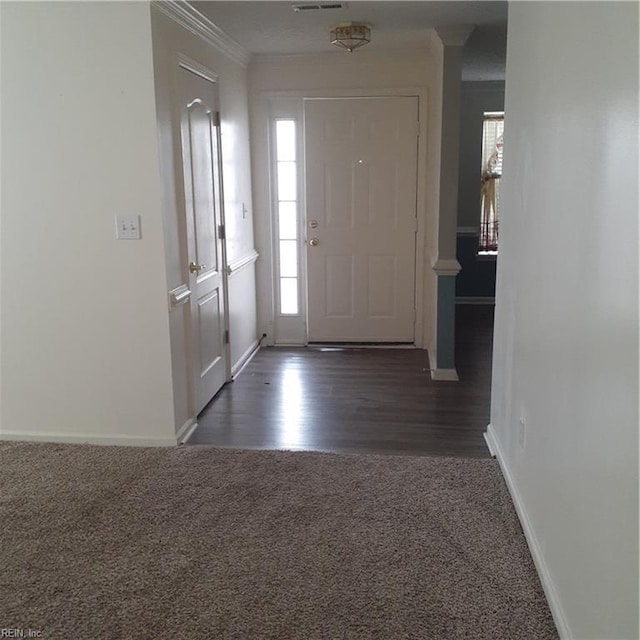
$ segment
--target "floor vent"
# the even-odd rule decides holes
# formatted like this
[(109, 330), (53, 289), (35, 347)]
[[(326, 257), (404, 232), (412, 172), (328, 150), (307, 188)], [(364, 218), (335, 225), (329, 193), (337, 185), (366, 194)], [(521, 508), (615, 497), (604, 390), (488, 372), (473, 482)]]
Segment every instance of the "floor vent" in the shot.
[(293, 4), (292, 7), (293, 11), (296, 12), (317, 10), (338, 9), (343, 9), (347, 8), (347, 2), (324, 2), (322, 3), (315, 3)]

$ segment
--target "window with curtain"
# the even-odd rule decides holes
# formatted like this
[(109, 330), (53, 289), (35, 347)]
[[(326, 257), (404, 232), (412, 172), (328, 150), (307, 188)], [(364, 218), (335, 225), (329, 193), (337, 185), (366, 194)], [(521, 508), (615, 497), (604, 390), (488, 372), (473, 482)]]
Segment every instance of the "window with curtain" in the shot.
[(481, 210), (480, 233), (478, 254), (496, 254), (498, 249), (498, 239), (500, 204), (500, 181), (502, 173), (504, 112), (484, 112), (483, 128), (481, 178)]

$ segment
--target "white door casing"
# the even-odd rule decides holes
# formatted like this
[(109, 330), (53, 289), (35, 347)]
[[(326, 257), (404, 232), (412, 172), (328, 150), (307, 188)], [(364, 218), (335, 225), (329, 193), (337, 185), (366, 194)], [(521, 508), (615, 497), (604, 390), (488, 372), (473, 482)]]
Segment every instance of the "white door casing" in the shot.
[(415, 342), (415, 274), (416, 270), (418, 119), (419, 98), (410, 96), (404, 97), (305, 99), (306, 198), (307, 228), (308, 339), (312, 342)]
[(179, 71), (179, 87), (181, 102), (181, 130), (183, 174), (184, 178), (187, 248), (184, 268), (191, 292), (190, 307), (190, 366), (195, 397), (195, 414), (199, 413), (228, 379), (228, 357), (226, 308), (225, 249), (223, 235), (224, 216), (223, 209), (220, 133), (218, 110), (217, 87), (215, 83), (181, 65)]

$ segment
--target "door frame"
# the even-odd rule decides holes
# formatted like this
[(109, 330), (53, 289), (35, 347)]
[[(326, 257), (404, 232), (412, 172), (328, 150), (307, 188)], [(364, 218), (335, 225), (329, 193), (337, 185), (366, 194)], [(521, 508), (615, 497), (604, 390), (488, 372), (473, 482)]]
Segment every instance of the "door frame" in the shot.
[[(185, 442), (197, 426), (197, 391), (193, 373), (195, 369), (193, 360), (194, 354), (192, 328), (193, 322), (189, 305), (186, 329), (186, 363), (188, 374), (188, 385), (191, 419), (177, 434), (178, 442)], [(214, 87), (216, 111), (220, 114), (219, 75), (207, 67), (181, 53), (177, 53), (176, 60), (175, 77), (177, 82), (181, 68), (211, 83)], [(220, 241), (221, 245), (221, 258), (222, 292), (224, 308), (223, 319), (223, 326), (225, 335), (229, 335), (230, 320), (229, 315), (229, 287), (228, 280), (229, 274), (227, 256), (226, 234)], [(186, 215), (184, 202), (185, 196), (184, 184), (180, 182), (179, 192), (183, 201), (180, 207), (180, 235), (179, 239), (180, 249), (180, 254), (183, 258), (186, 282), (188, 282), (187, 264), (188, 248), (188, 239)], [(219, 224), (223, 225), (226, 230), (224, 191), (224, 180), (222, 152), (221, 129), (218, 125), (218, 160), (220, 168), (219, 188), (220, 214)], [(225, 384), (232, 379), (231, 366), (230, 340), (224, 342), (225, 364)], [(180, 102), (176, 122), (177, 122), (180, 154), (182, 152), (182, 106)], [(184, 182), (184, 167), (180, 161), (180, 179)]]
[[(306, 248), (303, 235), (307, 228), (304, 138), (304, 99), (399, 97), (418, 97), (419, 131), (417, 174), (416, 215), (417, 219), (415, 289), (415, 303), (416, 315), (414, 337), (414, 346), (424, 349), (425, 247), (428, 207), (427, 197), (428, 161), (427, 137), (428, 131), (428, 90), (426, 86), (411, 87), (358, 90), (347, 89), (262, 92), (258, 95), (260, 126), (255, 135), (255, 156), (265, 158), (265, 163), (256, 163), (256, 187), (268, 196), (264, 224), (257, 218), (256, 234), (259, 239), (264, 260), (258, 282), (262, 294), (259, 300), (259, 317), (269, 345), (293, 345), (302, 346), (308, 344)], [(292, 317), (280, 316), (277, 310), (277, 220), (274, 199), (274, 163), (273, 124), (276, 118), (294, 118), (298, 124), (297, 140), (300, 159), (298, 163), (299, 207), (300, 213), (298, 222), (301, 288), (301, 315)]]

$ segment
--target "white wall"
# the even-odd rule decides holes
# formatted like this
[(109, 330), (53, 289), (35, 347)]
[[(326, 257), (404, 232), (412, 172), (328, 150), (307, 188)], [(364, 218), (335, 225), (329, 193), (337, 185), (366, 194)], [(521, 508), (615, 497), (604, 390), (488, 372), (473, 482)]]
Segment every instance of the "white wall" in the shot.
[[(638, 639), (638, 7), (637, 3), (543, 3), (517, 2), (510, 4), (507, 60), (505, 144), (500, 256), (499, 260), (490, 433), (494, 439), (563, 638)], [(525, 419), (524, 443), (519, 436), (519, 419)]]
[[(254, 253), (249, 134), (247, 71), (245, 67), (153, 7), (152, 12), (153, 47), (158, 123), (162, 171), (163, 200), (162, 205), (165, 230), (168, 292), (186, 282), (186, 261), (180, 252), (184, 223), (179, 116), (179, 106), (175, 98), (178, 69), (178, 54), (183, 54), (218, 75), (221, 121), (225, 215), (227, 238), (227, 258), (232, 267)], [(257, 342), (255, 275), (255, 262), (249, 261), (229, 278), (229, 308), (232, 369), (236, 369)], [(175, 426), (177, 431), (193, 418), (188, 382), (190, 375), (187, 364), (186, 323), (188, 319), (187, 305), (170, 310), (172, 364), (175, 402)]]
[[(0, 417), (1, 437), (175, 444), (162, 229), (149, 12), (148, 3), (35, 3), (1, 3), (2, 23), (2, 237), (2, 413)], [(114, 215), (139, 214), (142, 220), (142, 241), (116, 241)]]
[(234, 376), (257, 347), (257, 303), (255, 289), (255, 262), (249, 262), (237, 270), (233, 271), (229, 279), (229, 305), (230, 323), (233, 333), (233, 337), (230, 342), (231, 360), (231, 371)]
[[(2, 142), (2, 128), (3, 117), (2, 96), (4, 89), (2, 84), (3, 54), (3, 49), (0, 42), (0, 435), (3, 431), (2, 422), (2, 390), (3, 386), (2, 379), (2, 328), (3, 308), (2, 299), (3, 301), (2, 288), (2, 229), (3, 225), (2, 220), (2, 178), (3, 174), (2, 167), (4, 156)], [(2, 34), (3, 13), (0, 8), (0, 38)]]
[(424, 344), (423, 327), (426, 315), (431, 327), (432, 302), (432, 288), (427, 288), (424, 272), (431, 271), (431, 250), (437, 248), (437, 242), (428, 234), (438, 231), (433, 219), (437, 214), (438, 199), (434, 194), (434, 186), (437, 182), (433, 175), (436, 139), (430, 127), (439, 124), (430, 115), (438, 110), (439, 89), (438, 84), (438, 58), (430, 49), (431, 41), (425, 36), (425, 49), (408, 52), (376, 52), (358, 51), (352, 55), (342, 52), (310, 55), (254, 56), (249, 69), (255, 211), (257, 248), (260, 254), (258, 265), (258, 302), (259, 330), (269, 334), (269, 342), (273, 342), (272, 278), (269, 175), (267, 170), (269, 157), (267, 132), (269, 113), (269, 97), (297, 96), (301, 104), (302, 96), (320, 96), (376, 95), (418, 89), (424, 92), (420, 116), (423, 122), (420, 144), (420, 166), (423, 170), (418, 186), (419, 218), (423, 226), (418, 232), (422, 242), (417, 253), (422, 265), (419, 285), (427, 290), (425, 310), (419, 320), (418, 345)]

